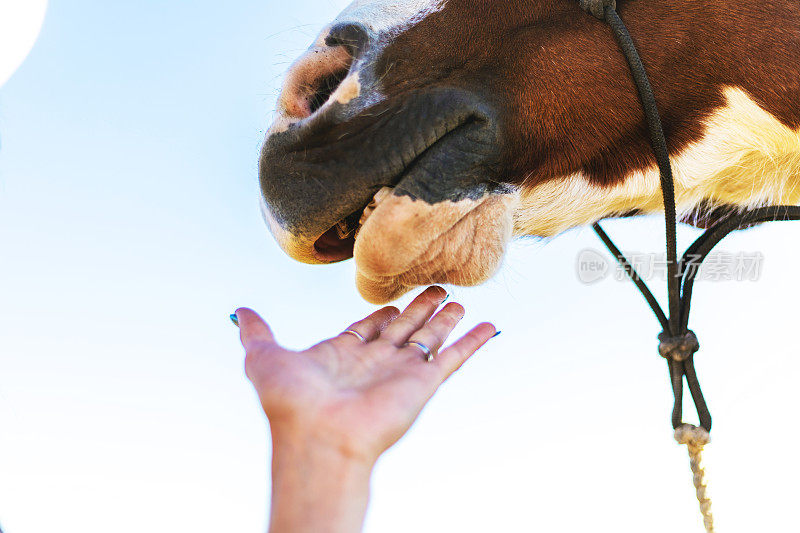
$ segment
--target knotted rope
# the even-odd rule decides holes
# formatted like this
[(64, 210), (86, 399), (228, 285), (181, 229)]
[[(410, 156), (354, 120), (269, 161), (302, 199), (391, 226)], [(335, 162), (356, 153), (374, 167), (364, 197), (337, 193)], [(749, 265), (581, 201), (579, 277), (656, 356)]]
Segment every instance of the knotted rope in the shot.
[(674, 432), (675, 439), (679, 444), (687, 446), (696, 494), (705, 527), (707, 533), (714, 533), (714, 528), (710, 497), (707, 492), (707, 485), (705, 479), (705, 472), (702, 462), (702, 453), (704, 446), (710, 442), (710, 433), (703, 428), (688, 424), (681, 424)]
[[(674, 397), (672, 419), (676, 441), (687, 446), (696, 494), (707, 533), (714, 533), (713, 519), (702, 462), (702, 450), (709, 441), (712, 421), (695, 372), (693, 359), (700, 346), (697, 336), (687, 328), (693, 282), (697, 269), (685, 269), (691, 257), (688, 253), (678, 262), (676, 227), (677, 222), (673, 174), (665, 136), (654, 94), (645, 69), (633, 40), (616, 11), (616, 0), (579, 0), (580, 6), (586, 11), (608, 23), (629, 65), (643, 109), (655, 158), (658, 165), (665, 211), (668, 270), (668, 314), (665, 313), (635, 268), (614, 244), (597, 222), (593, 229), (619, 262), (645, 298), (664, 329), (659, 337), (659, 354), (667, 360)], [(700, 427), (682, 422), (683, 383), (685, 378), (700, 419)], [(705, 244), (706, 239), (702, 238), (692, 248)]]

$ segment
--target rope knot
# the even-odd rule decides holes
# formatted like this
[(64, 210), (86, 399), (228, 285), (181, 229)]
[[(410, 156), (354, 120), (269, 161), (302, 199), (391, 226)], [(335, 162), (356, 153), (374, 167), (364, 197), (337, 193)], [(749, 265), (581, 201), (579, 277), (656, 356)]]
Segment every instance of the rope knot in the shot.
[(583, 10), (601, 20), (605, 20), (605, 7), (609, 6), (613, 9), (616, 9), (616, 0), (579, 0), (580, 6)]
[(658, 335), (659, 343), (659, 353), (662, 357), (676, 361), (685, 361), (692, 357), (700, 348), (699, 340), (693, 331), (689, 330), (683, 335), (675, 337), (670, 335), (665, 331)]
[(704, 428), (685, 423), (676, 428), (674, 434), (675, 440), (680, 444), (694, 447), (701, 448), (710, 442), (710, 433)]

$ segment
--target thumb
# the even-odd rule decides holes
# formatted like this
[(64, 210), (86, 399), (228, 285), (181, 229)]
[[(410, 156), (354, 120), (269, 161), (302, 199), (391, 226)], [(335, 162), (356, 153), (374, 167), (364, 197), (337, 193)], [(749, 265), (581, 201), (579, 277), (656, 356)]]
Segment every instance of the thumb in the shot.
[(240, 339), (246, 351), (256, 344), (275, 344), (275, 339), (267, 323), (254, 311), (248, 308), (238, 308), (235, 313), (240, 330)]

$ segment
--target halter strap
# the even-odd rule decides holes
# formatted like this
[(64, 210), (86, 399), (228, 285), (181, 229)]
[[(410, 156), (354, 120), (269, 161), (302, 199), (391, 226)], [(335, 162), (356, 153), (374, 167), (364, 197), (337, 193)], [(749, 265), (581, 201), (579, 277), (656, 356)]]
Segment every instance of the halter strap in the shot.
[[(608, 23), (629, 65), (640, 99), (649, 131), (651, 144), (659, 169), (665, 213), (666, 243), (668, 266), (668, 316), (663, 310), (645, 282), (628, 259), (624, 256), (598, 223), (593, 224), (594, 231), (620, 264), (646, 300), (661, 325), (659, 352), (667, 361), (674, 398), (672, 422), (677, 442), (687, 445), (696, 493), (706, 531), (714, 533), (714, 526), (711, 503), (706, 491), (705, 474), (701, 464), (703, 447), (709, 442), (712, 419), (701, 390), (694, 366), (694, 354), (701, 348), (697, 337), (688, 327), (694, 283), (700, 267), (710, 252), (725, 236), (738, 229), (762, 222), (800, 220), (800, 206), (773, 206), (743, 211), (720, 221), (708, 230), (689, 247), (678, 262), (677, 256), (676, 213), (674, 181), (665, 137), (655, 98), (644, 67), (633, 40), (616, 11), (615, 0), (578, 0), (582, 8), (596, 17)], [(700, 427), (683, 423), (682, 418), (684, 379), (689, 390), (699, 418)]]
[(759, 222), (800, 220), (800, 206), (773, 206), (744, 211), (724, 219), (709, 229), (689, 247), (679, 261), (677, 255), (677, 219), (674, 182), (670, 159), (659, 111), (646, 71), (632, 38), (616, 10), (616, 0), (578, 0), (584, 10), (608, 23), (620, 48), (628, 63), (635, 83), (648, 127), (651, 145), (658, 165), (665, 213), (666, 232), (668, 314), (665, 314), (654, 295), (628, 259), (624, 256), (598, 223), (593, 224), (593, 229), (643, 295), (661, 325), (659, 353), (667, 359), (674, 400), (672, 419), (673, 428), (678, 429), (684, 425), (682, 418), (683, 384), (684, 378), (696, 408), (701, 428), (711, 431), (712, 420), (695, 371), (693, 359), (700, 346), (696, 336), (688, 327), (694, 281), (701, 265), (712, 249), (725, 237), (733, 231)]

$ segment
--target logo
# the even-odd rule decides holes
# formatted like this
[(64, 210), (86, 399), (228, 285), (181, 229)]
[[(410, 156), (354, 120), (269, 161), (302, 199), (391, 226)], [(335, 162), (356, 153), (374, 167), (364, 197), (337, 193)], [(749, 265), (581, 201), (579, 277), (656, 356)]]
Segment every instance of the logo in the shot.
[(609, 264), (605, 257), (595, 250), (591, 249), (585, 249), (579, 253), (577, 260), (576, 267), (577, 274), (579, 281), (585, 284), (593, 284), (606, 278), (609, 272), (610, 268)]

